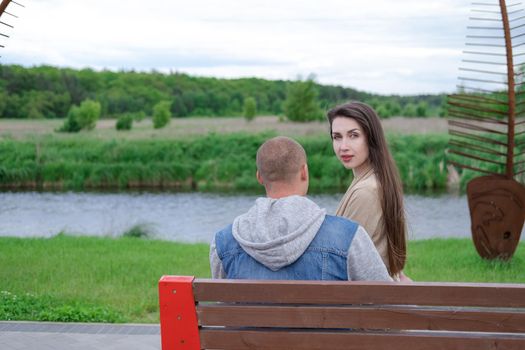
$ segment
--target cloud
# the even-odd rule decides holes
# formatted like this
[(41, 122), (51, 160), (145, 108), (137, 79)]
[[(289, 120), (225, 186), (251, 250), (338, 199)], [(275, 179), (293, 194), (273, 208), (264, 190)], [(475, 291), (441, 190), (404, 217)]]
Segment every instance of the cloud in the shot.
[(293, 79), (298, 75), (316, 74), (320, 82), (337, 84), (379, 93), (428, 93), (454, 90), (470, 5), (467, 1), (424, 1), (402, 0), (398, 1), (380, 0), (374, 2), (329, 0), (322, 1), (230, 0), (157, 1), (148, 3), (141, 1), (96, 0), (87, 2), (59, 0), (31, 0), (24, 9), (17, 9), (20, 16), (16, 21), (16, 27), (2, 52), (2, 62), (28, 65), (45, 64), (73, 67), (175, 71), (230, 78), (252, 76), (273, 79)]

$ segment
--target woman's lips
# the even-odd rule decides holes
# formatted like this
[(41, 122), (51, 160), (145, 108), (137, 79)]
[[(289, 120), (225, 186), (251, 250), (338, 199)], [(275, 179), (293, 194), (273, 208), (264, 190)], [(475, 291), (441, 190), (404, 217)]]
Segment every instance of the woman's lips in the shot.
[(352, 155), (342, 155), (341, 158), (344, 162), (348, 162), (351, 161), (354, 156)]

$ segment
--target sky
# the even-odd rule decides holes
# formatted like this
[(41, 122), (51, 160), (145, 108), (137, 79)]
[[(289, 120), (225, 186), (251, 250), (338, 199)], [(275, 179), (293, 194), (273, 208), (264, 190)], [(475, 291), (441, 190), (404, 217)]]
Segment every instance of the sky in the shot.
[(314, 74), (318, 83), (339, 85), (373, 93), (402, 95), (453, 92), (456, 88), (471, 2), (460, 0), (383, 0), (367, 1), (345, 0), (302, 1), (296, 0), (191, 0), (152, 1), (134, 0), (16, 0), (26, 7), (10, 4), (7, 11), (17, 15), (18, 19), (5, 14), (0, 19), (15, 28), (0, 27), (2, 33), (8, 34), (10, 38), (1, 38), (0, 63), (32, 66), (44, 64), (62, 67), (144, 71), (181, 72), (193, 75), (226, 78), (253, 77), (292, 80)]

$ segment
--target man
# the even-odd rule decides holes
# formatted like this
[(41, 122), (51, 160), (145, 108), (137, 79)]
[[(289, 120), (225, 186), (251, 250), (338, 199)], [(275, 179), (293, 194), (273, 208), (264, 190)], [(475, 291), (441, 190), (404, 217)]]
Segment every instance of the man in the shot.
[(305, 152), (301, 145), (288, 137), (275, 137), (265, 142), (258, 150), (256, 160), (257, 167), (256, 178), (265, 188), (267, 197), (257, 199), (254, 206), (246, 213), (237, 217), (231, 225), (216, 233), (210, 248), (210, 261), (213, 278), (256, 279), (325, 280), (373, 280), (392, 281), (384, 264), (365, 230), (356, 223), (341, 217), (330, 216), (313, 202), (305, 197), (308, 189), (309, 178)]

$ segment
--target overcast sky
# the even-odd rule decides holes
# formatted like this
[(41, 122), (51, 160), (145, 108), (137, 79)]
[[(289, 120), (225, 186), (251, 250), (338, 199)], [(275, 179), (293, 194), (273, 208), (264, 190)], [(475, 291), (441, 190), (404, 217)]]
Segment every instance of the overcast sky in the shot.
[(373, 1), (341, 0), (308, 1), (290, 0), (194, 0), (190, 1), (96, 0), (19, 0), (26, 8), (10, 4), (8, 11), (20, 17), (15, 19), (4, 13), (1, 20), (16, 26), (12, 30), (3, 26), (2, 32), (10, 35), (10, 39), (2, 39), (1, 63), (29, 66), (46, 64), (63, 67), (109, 69), (175, 71), (197, 75), (233, 78), (254, 76), (269, 79), (293, 79), (314, 73), (320, 83), (341, 85), (375, 93), (400, 94), (451, 92), (455, 90), (471, 2), (460, 0), (377, 0)]

